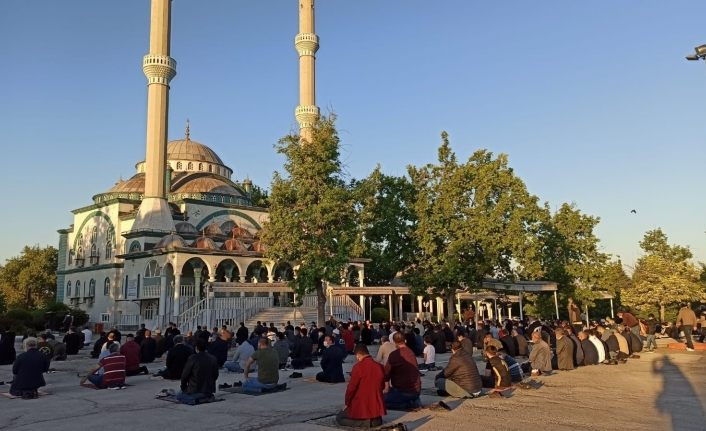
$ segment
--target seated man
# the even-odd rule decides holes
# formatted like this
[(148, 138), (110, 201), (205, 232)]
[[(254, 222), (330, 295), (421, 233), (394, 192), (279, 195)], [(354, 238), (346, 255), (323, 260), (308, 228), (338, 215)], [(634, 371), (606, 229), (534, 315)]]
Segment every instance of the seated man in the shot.
[(166, 360), (166, 367), (155, 374), (155, 376), (160, 376), (165, 379), (174, 380), (180, 379), (182, 375), (184, 367), (189, 357), (194, 354), (194, 351), (190, 345), (184, 343), (184, 337), (181, 335), (172, 336), (174, 345), (168, 350)]
[(275, 343), (273, 347), (277, 352), (279, 357), (279, 365), (280, 369), (285, 369), (290, 352), (289, 343), (285, 338), (284, 332), (278, 332), (277, 335), (278, 340)]
[[(277, 386), (279, 378), (279, 357), (277, 353), (269, 344), (269, 340), (265, 338), (261, 338), (258, 342), (258, 350), (254, 352), (245, 364), (244, 375), (245, 380), (242, 384), (243, 390), (250, 392), (261, 392), (264, 390), (272, 389)], [(258, 367), (258, 378), (249, 377), (252, 365), (256, 363)]]
[(424, 337), (424, 342), (425, 346), (423, 350), (423, 354), (424, 362), (417, 367), (421, 370), (436, 371), (435, 356), (435, 348), (433, 344), (433, 341), (431, 336)]
[(181, 391), (176, 395), (176, 399), (185, 404), (193, 405), (206, 401), (212, 400), (216, 389), (216, 383), (219, 373), (216, 358), (206, 351), (207, 346), (207, 342), (204, 338), (198, 337), (195, 343), (196, 349), (196, 353), (189, 357), (184, 367), (181, 378)]
[(384, 393), (385, 408), (397, 410), (405, 410), (420, 407), (420, 403), (421, 381), (415, 356), (411, 349), (406, 346), (404, 334), (396, 331), (392, 337), (397, 349), (390, 353), (387, 363), (384, 368), (385, 372), (386, 386)]
[(517, 356), (526, 357), (529, 355), (529, 350), (527, 340), (524, 336), (519, 334), (516, 329), (513, 329), (511, 334), (514, 338), (518, 348)]
[(126, 370), (126, 376), (133, 376), (141, 374), (148, 374), (148, 370), (146, 366), (140, 366), (140, 346), (135, 342), (133, 334), (127, 334), (125, 343), (119, 349), (121, 355), (125, 356)]
[(217, 360), (219, 367), (223, 367), (227, 359), (227, 355), (230, 345), (228, 338), (230, 334), (226, 331), (215, 331), (215, 339), (208, 346), (208, 352), (214, 356)]
[(155, 361), (156, 355), (156, 341), (152, 338), (150, 330), (145, 330), (143, 334), (143, 338), (139, 344), (140, 346), (140, 363), (151, 363)]
[(46, 385), (43, 375), (49, 368), (49, 359), (37, 349), (37, 338), (31, 337), (24, 340), (23, 344), (25, 352), (17, 356), (13, 364), (12, 371), (14, 378), (10, 388), (10, 394), (25, 399), (38, 398), (37, 389)]
[(228, 371), (233, 372), (240, 373), (244, 371), (245, 365), (248, 361), (255, 350), (251, 343), (247, 341), (243, 341), (245, 342), (240, 343), (235, 350), (232, 360), (224, 362), (224, 366)]
[(485, 354), (487, 361), (487, 369), (490, 374), (481, 377), (483, 387), (487, 388), (502, 389), (512, 386), (511, 376), (507, 364), (498, 356), (498, 351), (494, 346), (490, 345), (485, 348)]
[(316, 375), (316, 380), (320, 382), (333, 383), (338, 383), (345, 382), (342, 365), (347, 355), (344, 349), (334, 344), (333, 336), (325, 336), (324, 343), (325, 350), (323, 352), (320, 363), (323, 370)]
[(76, 327), (71, 327), (64, 337), (63, 341), (66, 345), (66, 351), (67, 355), (75, 355), (79, 353), (79, 349), (83, 346), (82, 345), (80, 337), (76, 331)]
[(552, 369), (551, 359), (552, 355), (549, 345), (543, 340), (539, 331), (533, 331), (531, 335), (533, 344), (532, 348), (529, 354), (529, 359), (531, 370), (531, 374), (534, 375), (546, 374), (551, 373)]
[(578, 332), (578, 338), (580, 341), (583, 352), (583, 361), (580, 365), (584, 366), (591, 365), (597, 365), (599, 362), (599, 358), (598, 351), (596, 347), (591, 340), (588, 339), (588, 334), (584, 331)]
[(389, 358), (390, 353), (397, 349), (397, 346), (391, 341), (387, 335), (383, 335), (380, 340), (380, 347), (376, 357), (376, 361), (384, 366), (387, 362)]
[(337, 414), (336, 419), (337, 424), (348, 427), (359, 427), (368, 429), (382, 425), (382, 418), (386, 413), (383, 397), (383, 392), (385, 385), (385, 379), (383, 367), (370, 356), (367, 347), (363, 344), (359, 344), (355, 347), (354, 352), (357, 362), (352, 368), (350, 381), (347, 387), (345, 395), (345, 404), (346, 408)]
[(126, 372), (126, 361), (125, 356), (121, 355), (119, 351), (119, 345), (113, 342), (108, 348), (109, 354), (99, 360), (98, 365), (89, 371), (88, 375), (82, 378), (80, 383), (84, 384), (87, 380), (98, 388), (102, 389), (110, 387), (114, 387), (124, 385)]
[(461, 344), (461, 348), (468, 354), (472, 356), (473, 354), (474, 349), (473, 342), (471, 338), (467, 336), (466, 332), (462, 331), (458, 331), (460, 332), (457, 335), (457, 339)]
[(521, 382), (524, 378), (523, 372), (519, 363), (511, 356), (503, 352), (498, 352), (498, 356), (505, 362), (507, 366), (513, 383), (517, 383)]
[(448, 395), (458, 398), (471, 398), (480, 395), (482, 385), (481, 378), (476, 365), (472, 357), (463, 346), (461, 342), (456, 341), (451, 344), (451, 348), (452, 354), (446, 367), (436, 376), (435, 385), (440, 396), (444, 396)]
[(574, 370), (574, 346), (572, 342), (565, 334), (564, 330), (561, 328), (555, 328), (556, 340), (557, 367), (560, 370)]
[(93, 334), (91, 330), (87, 326), (81, 331), (83, 335), (83, 347), (88, 347), (92, 342), (92, 338)]
[(497, 351), (499, 351), (503, 349), (503, 345), (500, 340), (497, 339), (493, 337), (491, 333), (488, 333), (484, 336), (483, 341), (483, 349), (485, 350), (486, 347), (491, 346), (491, 345), (495, 347)]
[(48, 337), (46, 333), (41, 333), (39, 337), (37, 345), (37, 350), (41, 352), (45, 356), (50, 363), (54, 355), (53, 343), (49, 343)]
[(607, 351), (605, 343), (598, 338), (597, 338), (595, 329), (591, 329), (587, 331), (588, 339), (594, 346), (596, 350), (599, 364), (606, 361), (606, 353)]
[(291, 364), (293, 369), (302, 369), (313, 366), (312, 358), (313, 348), (313, 343), (310, 337), (307, 336), (307, 328), (301, 328), (300, 335), (296, 337), (294, 346), (292, 350), (292, 359)]

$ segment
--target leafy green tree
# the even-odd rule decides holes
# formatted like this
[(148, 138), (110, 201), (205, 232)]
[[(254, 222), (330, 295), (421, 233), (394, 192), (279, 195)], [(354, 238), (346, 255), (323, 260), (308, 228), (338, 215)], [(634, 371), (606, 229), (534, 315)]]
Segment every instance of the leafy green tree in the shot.
[(0, 293), (6, 303), (6, 308), (20, 308), (28, 310), (45, 306), (53, 300), (56, 294), (56, 273), (58, 254), (57, 250), (51, 246), (45, 248), (25, 246), (20, 255), (7, 260), (4, 266), (0, 267)]
[(704, 286), (701, 280), (701, 269), (688, 260), (692, 257), (690, 250), (686, 247), (669, 244), (667, 236), (659, 228), (646, 233), (640, 245), (646, 254), (638, 260), (633, 276), (633, 286), (621, 292), (621, 299), (622, 303), (643, 312), (655, 306), (659, 307), (660, 319), (665, 320), (665, 311), (668, 306), (684, 302), (704, 299)]
[(253, 205), (264, 208), (269, 208), (270, 203), (269, 202), (269, 194), (267, 190), (258, 186), (253, 184), (249, 196), (251, 201)]
[(389, 176), (382, 173), (379, 165), (367, 178), (353, 183), (353, 188), (356, 205), (358, 235), (353, 255), (370, 258), (371, 262), (365, 265), (365, 285), (389, 285), (398, 273), (412, 264), (415, 246), (412, 234), (416, 221), (412, 206), (414, 201), (414, 189), (406, 177)]
[(295, 266), (295, 278), (289, 284), (300, 296), (315, 291), (318, 298), (318, 319), (321, 324), (325, 319), (325, 305), (326, 301), (325, 282), (340, 282), (342, 273), (349, 261), (355, 237), (355, 217), (352, 193), (344, 181), (339, 151), (339, 139), (335, 124), (335, 115), (320, 118), (313, 127), (311, 140), (303, 142), (299, 135), (290, 135), (281, 139), (276, 147), (278, 152), (286, 157), (284, 168), (287, 176), (275, 172), (270, 197), (269, 221), (263, 228), (263, 240), (266, 247), (266, 257), (274, 261), (292, 262)]
[[(603, 293), (614, 294), (612, 282), (607, 284), (611, 276), (617, 276), (618, 267), (609, 263), (610, 256), (599, 250), (600, 241), (594, 231), (601, 219), (584, 214), (576, 206), (564, 203), (551, 217), (545, 217), (539, 236), (542, 244), (541, 264), (545, 278), (558, 283), (560, 302), (560, 316), (566, 313), (566, 303), (571, 296), (582, 307), (595, 305), (595, 301), (601, 297)], [(554, 313), (554, 306), (553, 302), (536, 299), (535, 309), (543, 315), (550, 315)], [(545, 206), (545, 214), (549, 214), (549, 209)]]
[(528, 193), (523, 182), (508, 165), (508, 158), (503, 153), (496, 157), (486, 150), (478, 150), (464, 163), (458, 162), (449, 144), (448, 135), (444, 132), (438, 154), (438, 164), (407, 168), (416, 193), (414, 211), (418, 219), (412, 236), (418, 244), (415, 260), (404, 278), (421, 295), (429, 289), (446, 299), (448, 316), (453, 316), (455, 295), (459, 289), (479, 289), (484, 278), (512, 279), (519, 273), (538, 273), (535, 257), (538, 252), (536, 233), (542, 221), (536, 197)]

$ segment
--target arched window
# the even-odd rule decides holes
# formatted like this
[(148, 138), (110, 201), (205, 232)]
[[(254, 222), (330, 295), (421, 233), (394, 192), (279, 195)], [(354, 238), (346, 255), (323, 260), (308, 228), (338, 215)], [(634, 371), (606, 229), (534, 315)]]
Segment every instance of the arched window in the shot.
[(203, 163), (199, 163), (198, 168), (199, 171), (202, 171), (203, 169)]
[(152, 259), (148, 264), (145, 271), (145, 277), (147, 278), (152, 277), (156, 277), (160, 276), (161, 271), (156, 261)]
[(86, 296), (90, 297), (94, 297), (95, 295), (95, 286), (96, 284), (95, 279), (91, 279), (89, 283), (88, 295)]
[(99, 258), (97, 247), (95, 243), (94, 242), (91, 246), (90, 253), (90, 262), (93, 266), (94, 265), (98, 264)]
[(177, 170), (181, 170), (182, 168), (182, 162), (177, 162), (176, 167)]
[(141, 246), (139, 242), (140, 241), (133, 241), (130, 246), (129, 251), (130, 253), (134, 252), (138, 252), (141, 251)]
[(110, 293), (110, 278), (108, 277), (106, 277), (104, 281), (104, 296), (108, 296)]
[(209, 164), (208, 168), (209, 172), (213, 172), (213, 166)]
[(75, 286), (75, 290), (74, 297), (80, 297), (81, 295), (81, 283), (80, 281), (76, 281)]
[(91, 242), (94, 243), (96, 242), (97, 238), (97, 228), (95, 225), (92, 229), (91, 234)]
[(109, 260), (112, 256), (113, 244), (113, 231), (109, 230), (106, 235), (106, 239), (105, 258)]
[(72, 296), (72, 285), (71, 281), (68, 281), (67, 284), (65, 294), (65, 296), (70, 297)]
[(193, 163), (191, 162), (189, 162), (187, 166), (187, 170), (193, 170)]

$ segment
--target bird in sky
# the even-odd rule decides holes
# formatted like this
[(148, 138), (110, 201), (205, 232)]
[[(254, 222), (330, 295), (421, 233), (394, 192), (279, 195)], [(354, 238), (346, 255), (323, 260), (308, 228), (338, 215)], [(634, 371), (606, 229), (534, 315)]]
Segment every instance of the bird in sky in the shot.
[(630, 212), (630, 213), (635, 214), (637, 214), (637, 211), (634, 209), (633, 208)]

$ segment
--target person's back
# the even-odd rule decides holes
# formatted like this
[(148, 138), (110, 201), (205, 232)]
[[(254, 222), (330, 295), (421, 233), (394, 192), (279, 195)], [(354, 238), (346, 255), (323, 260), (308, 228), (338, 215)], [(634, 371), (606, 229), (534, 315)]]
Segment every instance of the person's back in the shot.
[(474, 351), (474, 348), (473, 343), (469, 337), (464, 337), (460, 340), (461, 346), (461, 347), (465, 352), (466, 353), (472, 356)]
[(582, 365), (586, 366), (591, 365), (595, 365), (599, 363), (599, 354), (597, 348), (592, 341), (587, 338), (580, 339), (580, 343), (584, 353)]
[(557, 336), (556, 345), (557, 364), (559, 370), (570, 370), (574, 369), (574, 346), (571, 340), (566, 336), (561, 328), (559, 328), (555, 331)]
[(606, 360), (605, 350), (606, 351), (605, 344), (592, 333), (591, 331), (591, 335), (589, 335), (588, 339), (594, 346), (596, 350), (597, 358), (597, 363), (601, 363)]
[(421, 382), (416, 360), (412, 351), (408, 348), (403, 348), (398, 345), (398, 349), (394, 350), (389, 356), (388, 362), (385, 366), (385, 375), (390, 381), (392, 386), (401, 392), (406, 393), (414, 393), (419, 394), (421, 389)]
[(517, 356), (526, 357), (529, 355), (529, 349), (528, 345), (527, 340), (523, 335), (516, 334), (515, 336), (514, 334), (515, 341), (518, 347), (518, 349)]
[(183, 342), (183, 338), (180, 334), (173, 338), (177, 341), (172, 348), (167, 352), (166, 361), (166, 370), (161, 374), (165, 379), (176, 380), (181, 378), (185, 365), (191, 355), (194, 354), (194, 350), (188, 345)]
[(377, 354), (376, 361), (384, 366), (387, 362), (391, 353), (397, 349), (396, 345), (390, 341), (387, 340), (388, 336), (383, 336), (384, 341), (382, 342)]
[(37, 342), (35, 338), (32, 337), (25, 339), (24, 343), (26, 351), (17, 356), (13, 364), (12, 371), (14, 378), (9, 391), (12, 395), (25, 397), (25, 393), (29, 392), (30, 398), (35, 397), (38, 388), (46, 385), (43, 375), (49, 368), (49, 361), (46, 356), (37, 350)]
[(288, 340), (284, 339), (284, 335), (280, 333), (278, 341), (274, 344), (273, 348), (275, 349), (278, 354), (280, 367), (286, 365), (290, 352)]
[(216, 358), (219, 368), (223, 366), (227, 359), (227, 355), (229, 347), (228, 343), (224, 339), (219, 336), (213, 342), (209, 344), (207, 351)]
[(350, 381), (346, 389), (345, 398), (346, 409), (338, 414), (336, 420), (339, 425), (345, 426), (370, 428), (382, 425), (382, 418), (386, 413), (383, 397), (383, 391), (385, 384), (385, 380), (383, 367), (369, 356), (367, 347), (359, 345), (354, 350), (357, 362), (352, 368)]
[(517, 347), (515, 339), (511, 336), (501, 331), (502, 335), (499, 340), (503, 346), (503, 350), (511, 356), (517, 356)]
[(578, 366), (584, 363), (584, 354), (581, 342), (580, 341), (577, 336), (572, 334), (568, 337), (574, 345), (574, 366)]
[(511, 382), (521, 382), (524, 378), (522, 370), (520, 364), (513, 357), (506, 354), (501, 354), (503, 355), (499, 355), (506, 364), (511, 377)]
[(121, 346), (119, 351), (121, 355), (125, 357), (126, 368), (126, 372), (134, 371), (140, 368), (140, 346), (136, 343), (132, 337), (128, 336), (126, 342)]
[(484, 380), (484, 386), (486, 387), (500, 389), (512, 386), (512, 379), (507, 364), (498, 356), (494, 346), (490, 346), (486, 349), (486, 353), (493, 351), (494, 355), (488, 357), (488, 367), (492, 373), (487, 382)]
[(204, 398), (212, 396), (216, 390), (216, 381), (218, 377), (218, 366), (215, 357), (205, 351), (205, 340), (201, 337), (197, 343), (197, 352), (189, 357), (182, 372), (181, 383), (181, 388), (182, 392), (188, 395), (199, 395), (198, 398)]
[(80, 338), (78, 334), (74, 332), (69, 332), (64, 336), (63, 341), (66, 346), (66, 351), (67, 355), (75, 355), (79, 352), (81, 345)]
[(627, 339), (618, 331), (615, 331), (613, 334), (616, 339), (618, 343), (619, 351), (625, 355), (629, 355), (630, 353), (630, 349), (628, 345)]
[(102, 378), (101, 383), (97, 386), (101, 388), (108, 388), (123, 385), (125, 381), (126, 371), (126, 366), (125, 357), (118, 352), (110, 354), (98, 361), (102, 368)]
[(91, 330), (87, 328), (85, 328), (81, 331), (84, 337), (83, 341), (83, 345), (86, 346), (90, 345), (92, 341), (92, 335), (93, 335)]
[(258, 368), (258, 375), (257, 380), (261, 383), (267, 385), (276, 385), (279, 380), (279, 357), (276, 351), (271, 347), (260, 344), (258, 350), (253, 353), (251, 357), (257, 364)]
[(461, 348), (458, 352), (452, 353), (447, 365), (443, 371), (444, 378), (450, 380), (467, 392), (468, 394), (472, 395), (480, 392), (482, 385), (480, 374), (473, 358), (465, 349)]
[(149, 330), (146, 331), (143, 339), (140, 344), (140, 353), (141, 363), (151, 363), (155, 360), (156, 356), (156, 341), (152, 338)]
[(529, 354), (529, 359), (532, 369), (544, 373), (551, 372), (552, 368), (551, 361), (551, 351), (549, 346), (545, 341), (541, 339), (541, 335), (537, 332), (533, 332), (533, 346)]
[(242, 369), (244, 370), (245, 364), (255, 351), (255, 349), (250, 342), (244, 342), (237, 347), (234, 353), (233, 357), (233, 361), (237, 361)]

